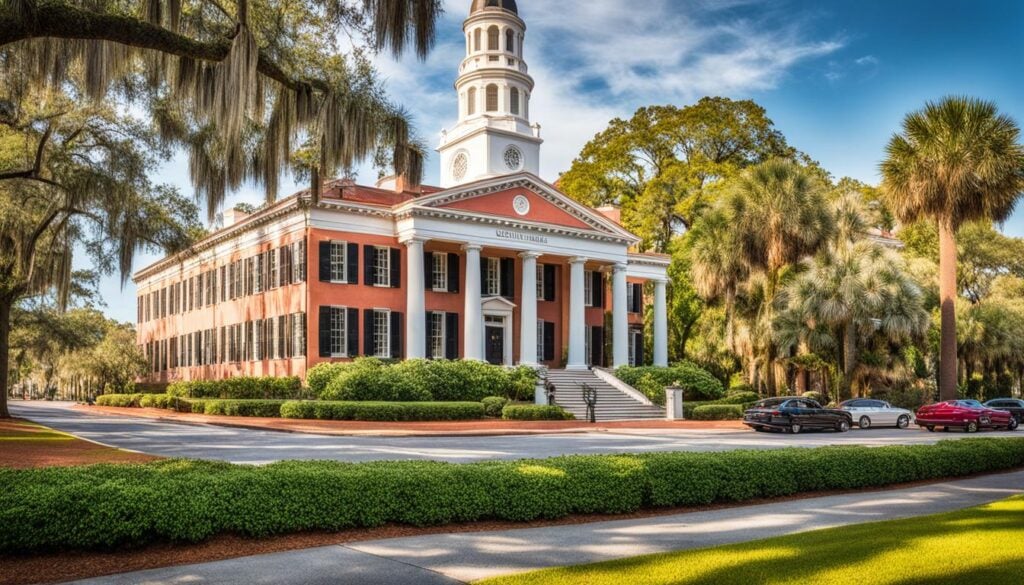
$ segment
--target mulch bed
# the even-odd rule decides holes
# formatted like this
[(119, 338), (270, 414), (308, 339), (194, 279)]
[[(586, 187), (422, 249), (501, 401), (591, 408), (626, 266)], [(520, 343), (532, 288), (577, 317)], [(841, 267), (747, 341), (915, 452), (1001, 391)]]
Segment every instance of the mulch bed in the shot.
[[(777, 498), (767, 498), (735, 503), (724, 503), (705, 506), (669, 508), (614, 515), (601, 514), (577, 515), (555, 520), (541, 520), (530, 522), (495, 521), (466, 523), (424, 528), (394, 525), (370, 529), (353, 529), (337, 532), (310, 532), (259, 539), (253, 539), (232, 535), (221, 535), (196, 544), (154, 544), (143, 548), (101, 552), (57, 553), (24, 557), (0, 555), (0, 585), (21, 585), (51, 583), (164, 567), (201, 563), (240, 557), (373, 540), (434, 534), (480, 532), (579, 524), (615, 520), (625, 520), (748, 506), (845, 494), (878, 492), (946, 482), (950, 480), (929, 480), (869, 489), (824, 491)], [(987, 474), (976, 474), (955, 479), (960, 480)]]
[(59, 432), (23, 419), (1, 419), (0, 424), (0, 467), (24, 468), (83, 465), (101, 463), (132, 463), (152, 461), (158, 457), (111, 448), (77, 438), (71, 435)]

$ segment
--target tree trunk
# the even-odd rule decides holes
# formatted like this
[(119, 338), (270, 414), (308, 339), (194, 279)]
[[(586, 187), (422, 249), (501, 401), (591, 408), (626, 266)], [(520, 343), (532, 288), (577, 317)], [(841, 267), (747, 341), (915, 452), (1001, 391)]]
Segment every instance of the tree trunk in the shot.
[(777, 390), (775, 364), (775, 348), (773, 343), (769, 342), (765, 353), (766, 365), (766, 383), (768, 395), (773, 397), (777, 395)]
[(843, 339), (843, 379), (840, 391), (840, 401), (846, 400), (852, 398), (852, 376), (856, 363), (856, 330), (852, 324), (848, 324), (844, 326)]
[(5, 418), (10, 418), (7, 402), (9, 391), (8, 383), (9, 369), (9, 346), (11, 326), (11, 303), (5, 299), (0, 299), (0, 419)]
[(939, 392), (941, 401), (957, 399), (957, 353), (955, 301), (957, 295), (956, 284), (956, 251), (955, 230), (945, 222), (939, 221), (939, 286), (941, 309), (941, 330), (939, 372)]
[(797, 395), (802, 395), (807, 392), (807, 371), (802, 367), (796, 368), (795, 381), (795, 391)]

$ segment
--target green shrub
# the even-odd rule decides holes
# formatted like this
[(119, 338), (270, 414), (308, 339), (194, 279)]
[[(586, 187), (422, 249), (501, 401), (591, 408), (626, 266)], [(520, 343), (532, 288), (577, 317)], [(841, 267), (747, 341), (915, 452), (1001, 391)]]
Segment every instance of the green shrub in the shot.
[(327, 386), (344, 368), (348, 364), (344, 363), (336, 363), (324, 362), (318, 364), (307, 370), (306, 377), (306, 382), (312, 396), (320, 396)]
[(324, 385), (316, 394), (320, 399), (342, 401), (399, 401), (404, 402), (427, 401), (479, 401), (488, 396), (500, 396), (514, 400), (532, 398), (537, 378), (536, 371), (529, 367), (506, 368), (472, 360), (408, 360), (392, 364), (375, 358), (360, 358), (345, 364), (332, 364), (329, 368), (317, 366), (312, 377), (306, 376), (312, 392)]
[(742, 382), (731, 384), (726, 393), (728, 395), (736, 394), (741, 393), (752, 393), (757, 394), (756, 390), (749, 384)]
[(127, 407), (139, 407), (144, 395), (136, 393), (137, 394), (104, 394), (96, 397), (96, 404), (100, 406)]
[(723, 398), (713, 401), (718, 404), (746, 404), (756, 402), (760, 399), (759, 395), (754, 392), (739, 392), (735, 393), (730, 393)]
[(173, 409), (175, 406), (175, 397), (168, 394), (144, 394), (140, 400), (140, 406), (147, 407), (165, 409)]
[(643, 377), (649, 375), (664, 386), (677, 385), (683, 389), (688, 399), (703, 399), (714, 400), (723, 396), (724, 390), (721, 382), (707, 371), (692, 363), (684, 361), (669, 367), (644, 366), (638, 367), (622, 367), (615, 370), (615, 375), (628, 384), (635, 387)]
[(662, 406), (666, 405), (666, 386), (662, 383), (654, 376), (648, 373), (640, 377), (633, 386), (637, 390), (643, 394), (655, 404)]
[(852, 446), (704, 453), (692, 452), (566, 456), (547, 459), (454, 464), (426, 461), (356, 463), (291, 461), (258, 466), (187, 460), (164, 460), (151, 463), (27, 469), (0, 468), (0, 556), (96, 549), (115, 550), (157, 542), (197, 542), (219, 534), (238, 534), (248, 537), (383, 526), (388, 523), (423, 526), (483, 520), (528, 521), (559, 518), (574, 514), (618, 514), (665, 507), (696, 506), (831, 490), (856, 490), (1024, 467), (1024, 439), (979, 438), (940, 442), (934, 445), (866, 447)]
[(550, 405), (520, 404), (509, 404), (502, 409), (502, 418), (508, 420), (571, 420), (575, 418), (573, 414), (558, 406)]
[(809, 391), (802, 394), (801, 397), (817, 402), (822, 405), (828, 404), (828, 398), (821, 393), (816, 391)]
[(509, 400), (505, 398), (496, 396), (490, 396), (482, 399), (481, 403), (483, 404), (486, 416), (494, 418), (500, 418), (502, 415), (502, 410), (509, 402)]
[(893, 406), (914, 411), (933, 400), (933, 389), (925, 388), (902, 387), (882, 390), (874, 390), (871, 394), (872, 398), (889, 401)]
[(175, 382), (168, 386), (167, 393), (172, 396), (187, 398), (249, 399), (297, 399), (305, 397), (301, 384), (301, 380), (297, 377), (234, 377), (220, 380), (199, 380)]
[(282, 400), (255, 400), (241, 399), (237, 400), (225, 399), (190, 399), (189, 403), (191, 412), (200, 414), (245, 417), (266, 417), (275, 418), (281, 416), (281, 405), (286, 401)]
[(299, 401), (290, 401), (283, 404), (279, 410), (283, 418), (333, 420), (372, 421), (441, 421), (481, 419), (485, 417), (484, 405), (479, 402), (379, 402)]
[(733, 420), (742, 418), (745, 410), (743, 406), (739, 404), (708, 404), (699, 406), (693, 409), (691, 418), (694, 420)]

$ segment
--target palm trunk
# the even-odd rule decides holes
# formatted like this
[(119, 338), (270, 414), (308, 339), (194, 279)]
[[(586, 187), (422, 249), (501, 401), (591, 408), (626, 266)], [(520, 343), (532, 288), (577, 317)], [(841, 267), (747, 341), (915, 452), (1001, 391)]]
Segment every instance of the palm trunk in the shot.
[(844, 325), (843, 342), (843, 381), (842, 381), (840, 401), (852, 398), (852, 378), (853, 372), (856, 366), (856, 331), (852, 323)]
[(9, 356), (10, 346), (9, 346), (11, 326), (10, 320), (11, 316), (11, 303), (6, 299), (0, 299), (0, 419), (6, 418), (10, 418), (7, 402), (9, 390), (8, 384), (9, 368)]
[(955, 300), (957, 294), (956, 285), (956, 250), (955, 231), (952, 226), (940, 221), (939, 226), (939, 286), (941, 309), (941, 332), (939, 370), (939, 391), (941, 400), (952, 400), (957, 398), (957, 356)]

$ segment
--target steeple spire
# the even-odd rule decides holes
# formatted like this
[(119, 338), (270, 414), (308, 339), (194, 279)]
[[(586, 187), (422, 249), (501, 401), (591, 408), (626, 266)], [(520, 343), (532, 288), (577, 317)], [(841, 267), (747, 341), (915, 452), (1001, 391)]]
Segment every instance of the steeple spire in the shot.
[(443, 133), (440, 147), (442, 186), (449, 187), (485, 178), (522, 171), (539, 174), (540, 127), (530, 123), (529, 110), (534, 81), (522, 56), (526, 25), (519, 15), (515, 0), (472, 0), (469, 17), (464, 22), (466, 56), (460, 65), (455, 87), (458, 97), (459, 113), (457, 126)]

